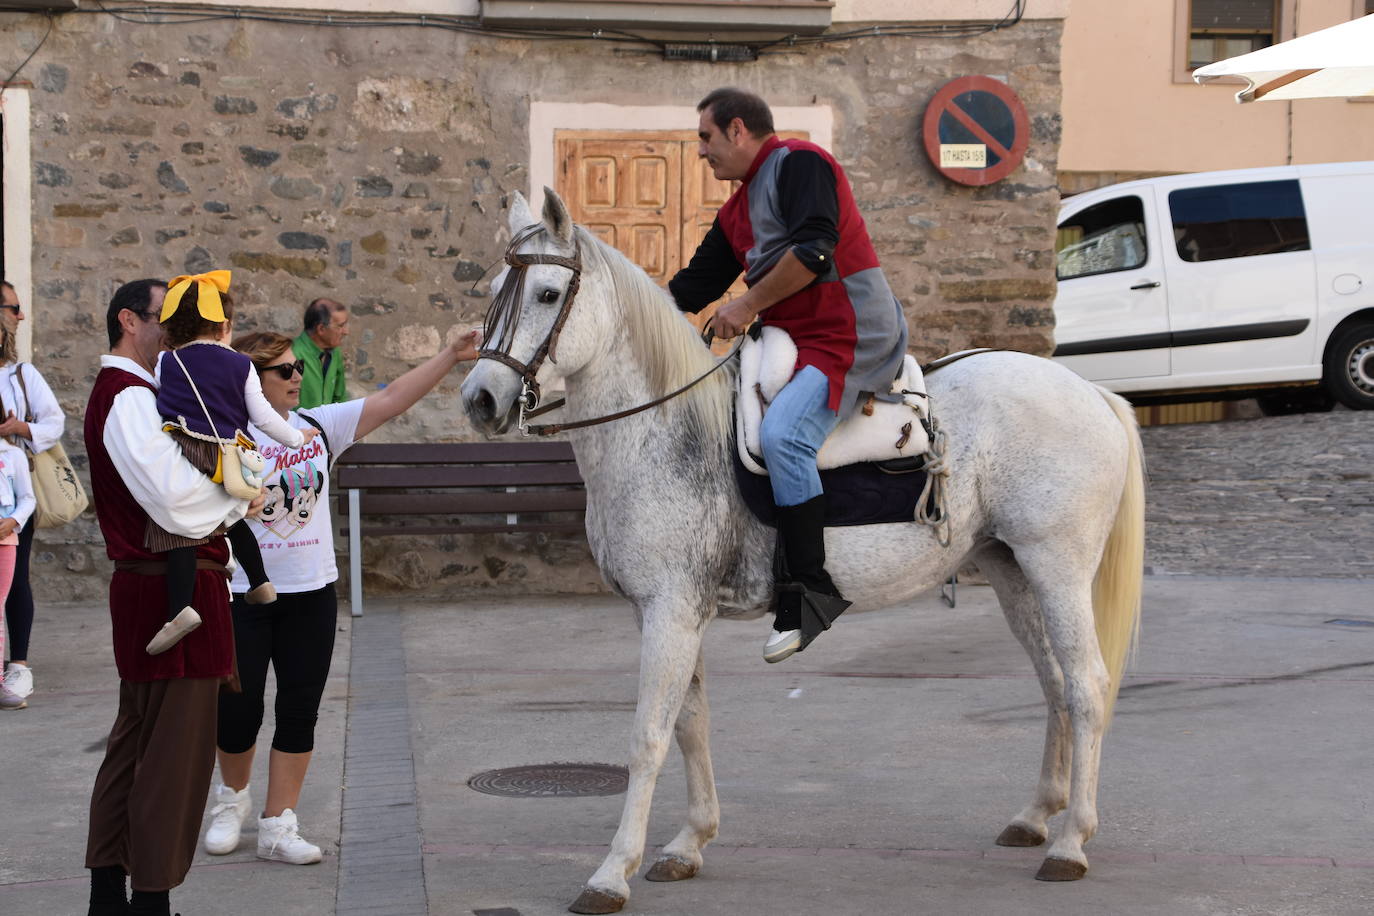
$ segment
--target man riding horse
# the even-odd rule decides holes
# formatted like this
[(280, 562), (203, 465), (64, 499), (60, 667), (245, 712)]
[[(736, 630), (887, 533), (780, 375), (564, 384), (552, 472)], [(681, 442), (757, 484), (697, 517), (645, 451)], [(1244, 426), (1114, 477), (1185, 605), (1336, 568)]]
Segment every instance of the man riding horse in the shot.
[(888, 393), (906, 351), (907, 329), (902, 309), (888, 286), (843, 169), (827, 151), (807, 141), (778, 139), (769, 106), (756, 94), (726, 87), (709, 93), (699, 104), (699, 156), (707, 160), (718, 180), (740, 180), (686, 267), (672, 278), (668, 286), (680, 310), (696, 313), (718, 299), (744, 271), (748, 291), (720, 307), (708, 326), (719, 338), (733, 338), (744, 332), (756, 317), (789, 333), (799, 351), (793, 376), (768, 407), (759, 438), (777, 509), (778, 561), (775, 565), (777, 602), (774, 629), (764, 648), (765, 661), (778, 662), (801, 650), (848, 606), (825, 569), (825, 499), (815, 457), (829, 433), (858, 406), (861, 393)]

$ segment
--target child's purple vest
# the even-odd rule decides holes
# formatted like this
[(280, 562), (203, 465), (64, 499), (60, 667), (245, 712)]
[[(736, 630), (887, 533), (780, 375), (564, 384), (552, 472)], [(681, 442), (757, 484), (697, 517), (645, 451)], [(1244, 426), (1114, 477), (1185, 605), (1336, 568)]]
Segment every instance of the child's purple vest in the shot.
[[(176, 354), (189, 372), (208, 410), (220, 438), (231, 439), (236, 430), (247, 430), (249, 420), (244, 391), (247, 375), (253, 368), (249, 357), (225, 347), (212, 344), (197, 344), (177, 349)], [(160, 355), (160, 387), (157, 397), (157, 407), (161, 416), (171, 422), (184, 417), (188, 429), (203, 435), (214, 434), (184, 372), (170, 351)]]

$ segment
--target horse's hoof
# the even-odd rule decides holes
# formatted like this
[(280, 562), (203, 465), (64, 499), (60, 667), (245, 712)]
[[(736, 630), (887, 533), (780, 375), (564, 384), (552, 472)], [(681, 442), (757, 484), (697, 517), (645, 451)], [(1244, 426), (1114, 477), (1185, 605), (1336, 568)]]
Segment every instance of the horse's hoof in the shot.
[(1046, 858), (1035, 876), (1036, 880), (1061, 882), (1066, 881), (1075, 881), (1084, 877), (1087, 871), (1087, 864), (1060, 858)]
[(1047, 837), (1038, 834), (1023, 826), (1016, 824), (1011, 824), (1000, 833), (995, 842), (998, 846), (1015, 847), (1032, 847), (1042, 845)]
[(698, 866), (683, 859), (673, 856), (665, 856), (654, 863), (645, 875), (646, 880), (658, 882), (680, 881), (694, 877), (698, 871)]
[(575, 901), (568, 908), (570, 912), (580, 914), (609, 914), (618, 912), (625, 906), (626, 898), (605, 893), (590, 887), (586, 887)]

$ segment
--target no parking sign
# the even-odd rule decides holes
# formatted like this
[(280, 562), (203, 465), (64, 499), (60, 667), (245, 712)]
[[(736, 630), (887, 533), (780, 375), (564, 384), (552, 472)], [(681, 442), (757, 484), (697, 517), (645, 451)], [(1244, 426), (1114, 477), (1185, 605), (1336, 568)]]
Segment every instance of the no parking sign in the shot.
[(1021, 163), (1029, 143), (1029, 122), (1023, 103), (1005, 82), (986, 76), (967, 76), (951, 81), (938, 91), (925, 112), (922, 132), (926, 151), (935, 167), (950, 180), (970, 186), (987, 185), (1006, 177)]

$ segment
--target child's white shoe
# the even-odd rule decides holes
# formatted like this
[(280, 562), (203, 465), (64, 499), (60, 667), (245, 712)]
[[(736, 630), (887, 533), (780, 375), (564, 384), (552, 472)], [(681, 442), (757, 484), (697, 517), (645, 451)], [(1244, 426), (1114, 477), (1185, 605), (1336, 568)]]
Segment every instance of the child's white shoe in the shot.
[(170, 621), (163, 626), (147, 645), (146, 650), (150, 655), (158, 655), (168, 650), (188, 634), (200, 626), (202, 620), (199, 614), (192, 607), (186, 606)]

